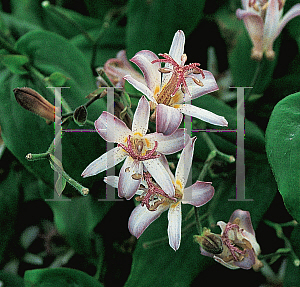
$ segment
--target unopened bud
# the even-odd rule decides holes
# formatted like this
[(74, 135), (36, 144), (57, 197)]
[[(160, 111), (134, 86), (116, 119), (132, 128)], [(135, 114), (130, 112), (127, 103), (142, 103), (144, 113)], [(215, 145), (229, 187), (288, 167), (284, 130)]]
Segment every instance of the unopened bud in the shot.
[(205, 228), (201, 236), (197, 235), (194, 236), (194, 240), (206, 251), (212, 254), (218, 254), (222, 253), (223, 249), (223, 245), (221, 237), (217, 234), (211, 233), (209, 229)]
[(85, 106), (79, 106), (74, 112), (73, 117), (74, 121), (80, 126), (84, 125), (86, 123), (87, 117), (87, 110)]
[(21, 106), (27, 110), (32, 112), (47, 120), (55, 122), (55, 113), (57, 113), (58, 112), (56, 108), (43, 97), (38, 93), (34, 90), (30, 88), (25, 87), (23, 88), (16, 88), (13, 90), (15, 97), (17, 101)]

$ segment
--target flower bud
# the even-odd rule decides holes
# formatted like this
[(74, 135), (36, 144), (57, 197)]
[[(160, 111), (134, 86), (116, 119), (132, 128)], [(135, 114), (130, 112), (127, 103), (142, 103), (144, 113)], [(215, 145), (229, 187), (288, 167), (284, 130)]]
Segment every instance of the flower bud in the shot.
[(82, 126), (86, 123), (87, 117), (87, 110), (85, 106), (79, 106), (74, 112), (73, 117), (74, 121), (80, 126)]
[(17, 101), (21, 106), (27, 110), (32, 112), (47, 120), (55, 122), (55, 115), (58, 111), (56, 108), (43, 97), (33, 89), (25, 87), (22, 88), (16, 88), (13, 90), (15, 97)]
[(197, 235), (194, 236), (194, 240), (206, 251), (209, 253), (214, 254), (221, 254), (223, 250), (223, 244), (220, 235), (215, 234), (210, 232), (210, 229), (204, 228), (204, 230), (201, 236)]

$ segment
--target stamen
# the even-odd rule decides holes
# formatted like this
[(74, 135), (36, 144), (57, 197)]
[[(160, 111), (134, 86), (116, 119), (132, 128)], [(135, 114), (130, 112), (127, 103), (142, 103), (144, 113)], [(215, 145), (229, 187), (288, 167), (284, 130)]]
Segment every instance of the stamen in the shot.
[(137, 201), (141, 201), (141, 206), (146, 205), (147, 209), (150, 211), (155, 211), (159, 205), (166, 201), (166, 200), (170, 200), (176, 202), (176, 198), (173, 198), (169, 196), (159, 187), (154, 183), (152, 182), (152, 178), (150, 173), (148, 172), (144, 172), (144, 178), (147, 183), (148, 187), (145, 194), (142, 195), (137, 197), (136, 198)]
[(144, 156), (140, 155), (142, 151), (143, 146), (141, 142), (139, 142), (134, 150), (131, 140), (131, 136), (129, 135), (127, 138), (127, 146), (123, 145), (125, 144), (120, 143), (116, 146), (121, 147), (129, 154), (130, 158), (131, 157), (135, 160), (142, 161), (146, 160), (153, 159), (160, 157), (160, 153), (159, 155), (156, 151), (158, 145), (157, 141), (155, 141), (155, 145), (153, 149), (149, 151), (149, 149)]
[(238, 255), (245, 255), (247, 251), (247, 249), (242, 250), (239, 248), (235, 246), (231, 239), (228, 238), (228, 232), (233, 229), (237, 229), (237, 231), (238, 233), (240, 229), (239, 226), (236, 224), (228, 223), (226, 226), (222, 236), (221, 237), (224, 245), (226, 245), (230, 252), (235, 262), (236, 261), (240, 261), (242, 258), (239, 259)]
[[(167, 89), (172, 93), (167, 96), (173, 97), (178, 90), (183, 87), (183, 89), (191, 98), (191, 95), (188, 89), (185, 79), (189, 77), (192, 78), (194, 77), (190, 74), (201, 74), (204, 80), (205, 76), (203, 70), (199, 68), (200, 64), (198, 63), (193, 63), (186, 65), (183, 64), (186, 62), (187, 58), (186, 54), (181, 55), (181, 65), (180, 65), (169, 55), (165, 53), (166, 54), (158, 54), (163, 57), (165, 58), (163, 59), (157, 59), (151, 62), (152, 64), (158, 62), (171, 64), (173, 67), (173, 71), (168, 68), (160, 68), (159, 71), (163, 73), (170, 72), (168, 71), (173, 72), (173, 74), (169, 82), (170, 83), (167, 83), (165, 87), (172, 84), (171, 88)], [(197, 85), (203, 86), (203, 84), (200, 80), (196, 79), (198, 80), (194, 81)], [(176, 78), (176, 84), (175, 89), (173, 85), (174, 78), (175, 80)], [(173, 76), (175, 75), (175, 78)]]

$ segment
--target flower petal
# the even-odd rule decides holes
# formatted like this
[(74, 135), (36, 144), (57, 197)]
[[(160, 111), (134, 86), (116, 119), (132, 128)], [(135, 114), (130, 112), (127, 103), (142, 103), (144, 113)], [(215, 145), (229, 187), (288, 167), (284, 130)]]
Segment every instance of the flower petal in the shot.
[(255, 260), (255, 255), (253, 250), (249, 250), (248, 248), (247, 252), (248, 256), (246, 256), (243, 260), (239, 262), (240, 261), (234, 261), (233, 264), (238, 267), (244, 269), (248, 270), (252, 268), (252, 267), (255, 263), (256, 259)]
[(170, 135), (175, 132), (178, 128), (181, 122), (183, 117), (182, 113), (175, 109), (175, 108), (167, 106), (163, 104), (159, 104), (156, 109), (156, 130), (158, 133), (162, 133), (165, 135)]
[(260, 60), (263, 54), (263, 44), (264, 26), (264, 22), (261, 16), (257, 15), (256, 13), (243, 10), (239, 9), (237, 9), (236, 14), (237, 18), (243, 20), (246, 28), (248, 32), (254, 47), (252, 52), (255, 52), (257, 56), (257, 59)]
[(189, 116), (191, 116), (202, 120), (211, 124), (222, 126), (228, 126), (228, 123), (226, 119), (222, 116), (217, 115), (211, 112), (189, 104), (183, 104), (179, 105), (176, 105), (176, 108), (183, 113)]
[(175, 178), (173, 174), (170, 169), (169, 164), (167, 160), (165, 155), (162, 154), (159, 158), (160, 161), (165, 168), (169, 175), (172, 181), (175, 182)]
[(118, 188), (119, 177), (117, 176), (106, 176), (108, 177), (104, 177), (104, 182), (109, 185), (115, 188)]
[(150, 114), (150, 107), (149, 103), (146, 99), (145, 96), (142, 96), (141, 99), (140, 99), (133, 118), (132, 127), (132, 132), (135, 133), (139, 133), (143, 135), (143, 136), (147, 133), (148, 127), (149, 118)]
[(189, 137), (186, 133), (186, 129), (178, 129), (172, 134), (167, 136), (162, 134), (163, 133), (153, 133), (145, 136), (145, 139), (146, 138), (151, 142), (157, 141), (158, 144), (157, 151), (158, 152), (166, 155), (175, 153), (183, 149), (185, 145), (189, 139)]
[(178, 162), (176, 170), (175, 175), (176, 182), (179, 181), (181, 185), (181, 190), (185, 187), (190, 171), (192, 163), (194, 149), (194, 145), (196, 140), (196, 137), (192, 137), (194, 138), (190, 139), (183, 149)]
[(112, 167), (116, 165), (122, 161), (126, 158), (127, 154), (121, 147), (115, 147), (99, 157), (87, 166), (87, 168), (82, 172), (81, 176), (83, 177), (87, 177), (95, 175)]
[(174, 197), (175, 193), (175, 191), (173, 183), (168, 172), (158, 158), (154, 159), (152, 159), (143, 161), (144, 166), (145, 166), (148, 171), (152, 176), (156, 182), (166, 194), (167, 194), (171, 197)]
[[(195, 99), (206, 94), (219, 90), (218, 86), (214, 77), (212, 73), (208, 71), (204, 70), (203, 71), (205, 78), (203, 79), (201, 74), (193, 76), (202, 82), (204, 86), (200, 86), (195, 83), (192, 78), (187, 78), (186, 81), (191, 97), (186, 100), (190, 100)], [(185, 97), (187, 97), (187, 94), (185, 94)], [(177, 103), (181, 103), (183, 102), (179, 102)]]
[(125, 77), (124, 75), (124, 79), (128, 81), (133, 87), (141, 92), (151, 101), (155, 103), (157, 103), (155, 99), (154, 100), (154, 95), (153, 93), (146, 85), (135, 79), (130, 75), (126, 75)]
[(134, 196), (140, 185), (143, 173), (143, 166), (141, 162), (139, 161), (135, 161), (129, 156), (128, 156), (125, 161), (120, 171), (119, 177), (118, 188), (118, 194), (120, 198), (124, 197), (128, 200), (132, 198)]
[(300, 4), (296, 4), (286, 13), (280, 21), (278, 26), (277, 31), (275, 35), (275, 40), (281, 32), (284, 27), (289, 21), (295, 17), (300, 15)]
[(100, 116), (95, 122), (94, 124), (97, 131), (102, 138), (108, 142), (110, 142), (121, 143), (126, 142), (128, 135), (132, 135), (132, 131), (127, 127), (125, 123), (113, 115), (105, 111), (100, 115)]
[(264, 28), (263, 41), (263, 48), (265, 51), (270, 50), (274, 51), (273, 50), (273, 42), (274, 42), (278, 27), (281, 14), (279, 10), (279, 1), (277, 0), (269, 0), (268, 5), (266, 12)]
[(143, 50), (139, 52), (130, 60), (130, 61), (134, 63), (140, 68), (143, 73), (146, 83), (148, 87), (152, 92), (154, 94), (158, 92), (160, 88), (161, 82), (161, 74), (158, 69), (162, 66), (160, 62), (154, 63), (152, 64), (151, 62), (158, 59), (157, 55), (152, 52), (148, 50)]
[(239, 227), (245, 230), (253, 235), (255, 235), (255, 233), (252, 224), (250, 214), (248, 211), (240, 210), (242, 209), (236, 209), (232, 214), (229, 220), (232, 224), (237, 217), (239, 220)]
[(118, 87), (123, 87), (124, 85), (125, 80), (122, 78), (126, 75), (130, 75), (132, 76), (141, 82), (144, 82), (144, 79), (141, 74), (136, 71), (130, 64), (127, 59), (125, 50), (120, 50), (122, 51), (119, 51), (116, 58), (110, 59), (104, 64), (104, 70), (107, 75), (115, 86)]
[(140, 204), (135, 208), (131, 214), (128, 223), (129, 232), (137, 238), (139, 238), (146, 228), (155, 220), (169, 207), (164, 205), (163, 204), (159, 205), (157, 209), (153, 211), (149, 211), (145, 205), (143, 206)]
[(171, 204), (168, 214), (168, 230), (169, 244), (175, 251), (179, 248), (181, 240), (181, 223), (182, 219), (181, 210), (181, 202), (176, 202), (178, 203)]
[(210, 182), (204, 182), (198, 181), (189, 187), (184, 189), (184, 193), (182, 201), (183, 204), (190, 204), (197, 207), (201, 206), (205, 204), (212, 199), (212, 198), (214, 194), (214, 188), (211, 184)]
[[(178, 30), (175, 34), (173, 38), (171, 46), (169, 51), (169, 55), (180, 65), (181, 65), (181, 56), (183, 55), (184, 51), (185, 39), (185, 35), (183, 31), (182, 30)], [(169, 68), (172, 67), (171, 65)]]

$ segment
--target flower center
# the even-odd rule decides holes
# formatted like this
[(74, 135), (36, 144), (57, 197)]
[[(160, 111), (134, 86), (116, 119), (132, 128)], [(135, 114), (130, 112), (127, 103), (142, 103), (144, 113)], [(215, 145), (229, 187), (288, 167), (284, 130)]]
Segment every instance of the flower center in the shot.
[[(224, 231), (221, 237), (224, 245), (228, 248), (231, 254), (232, 255), (224, 259), (224, 261), (229, 261), (233, 259), (235, 261), (239, 261), (243, 260), (246, 255), (247, 257), (247, 248), (251, 246), (248, 245), (251, 245), (249, 241), (243, 238), (242, 243), (241, 241), (237, 239), (237, 233), (241, 231), (238, 224), (233, 224), (229, 222), (226, 226)], [(230, 231), (234, 231), (234, 236), (229, 236), (228, 232)]]
[(153, 149), (151, 150), (147, 150), (147, 145), (144, 139), (143, 138), (135, 137), (132, 138), (130, 134), (127, 138), (127, 146), (123, 145), (125, 144), (120, 143), (116, 146), (120, 147), (119, 146), (123, 148), (134, 160), (142, 161), (146, 160), (153, 159), (160, 157), (160, 155), (156, 151), (158, 145), (157, 141), (155, 141), (155, 145)]
[[(266, 10), (269, 4), (269, 1), (267, 0), (249, 0), (248, 6), (251, 7), (258, 12), (263, 19), (265, 18)], [(280, 11), (283, 7), (285, 3), (285, 0), (278, 0), (279, 5), (279, 9)]]
[(200, 64), (198, 63), (192, 63), (188, 65), (184, 65), (187, 59), (185, 54), (182, 55), (181, 60), (181, 66), (169, 55), (165, 53), (166, 54), (158, 54), (165, 59), (158, 59), (151, 62), (152, 64), (158, 62), (168, 63), (172, 65), (174, 69), (165, 68), (161, 68), (158, 70), (162, 73), (172, 73), (171, 77), (167, 84), (165, 85), (160, 93), (157, 97), (157, 102), (165, 104), (170, 105), (172, 98), (181, 87), (182, 92), (187, 94), (191, 97), (190, 90), (189, 92), (188, 86), (185, 79), (190, 77), (198, 86), (203, 86), (203, 83), (199, 79), (194, 76), (197, 74), (201, 74), (204, 80), (205, 76), (202, 69), (199, 68)]
[(144, 172), (143, 174), (144, 178), (147, 183), (148, 187), (145, 192), (141, 196), (137, 196), (135, 199), (138, 201), (140, 201), (142, 206), (145, 205), (149, 211), (155, 211), (158, 207), (161, 204), (165, 202), (171, 203), (172, 202), (176, 202), (176, 198), (173, 198), (169, 196), (156, 184), (152, 182), (152, 178), (150, 173), (148, 172)]

